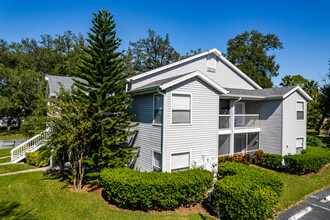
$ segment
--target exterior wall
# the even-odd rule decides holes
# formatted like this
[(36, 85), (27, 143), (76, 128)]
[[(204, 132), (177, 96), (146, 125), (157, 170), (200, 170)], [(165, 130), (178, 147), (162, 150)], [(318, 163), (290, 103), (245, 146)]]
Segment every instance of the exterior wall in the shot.
[(188, 62), (169, 69), (164, 70), (136, 80), (131, 84), (131, 89), (134, 89), (150, 83), (154, 81), (172, 77), (183, 74), (199, 70), (204, 74), (209, 77), (223, 87), (231, 88), (250, 89), (256, 89), (252, 85), (240, 76), (219, 59), (215, 57), (216, 61), (216, 71), (215, 73), (207, 71), (207, 55), (206, 55), (199, 58), (197, 58)]
[(162, 147), (162, 126), (158, 125), (152, 125), (153, 119), (153, 94), (145, 94), (147, 95), (134, 96), (132, 106), (131, 115), (137, 115), (132, 121), (141, 123), (135, 128), (138, 132), (134, 146), (139, 146), (140, 148), (138, 152), (139, 156), (136, 162), (135, 168), (139, 168), (143, 171), (152, 171), (153, 150), (161, 153)]
[[(307, 110), (306, 101), (302, 95), (298, 92), (296, 91), (286, 98), (283, 102), (283, 142), (282, 147), (283, 151), (283, 155), (292, 154), (296, 154), (296, 138), (301, 137), (305, 138), (304, 139), (304, 150), (306, 147), (306, 126)], [(296, 105), (297, 101), (304, 101), (304, 120), (297, 120), (296, 109)]]
[(259, 102), (260, 114), (260, 129), (261, 127), (259, 139), (260, 143), (260, 149), (267, 153), (281, 154), (282, 152), (281, 148), (282, 144), (282, 100), (275, 100), (271, 101), (263, 101)]
[[(167, 100), (165, 110), (166, 130), (164, 153), (165, 158), (164, 171), (171, 171), (171, 153), (190, 152), (190, 164), (193, 165), (193, 161), (201, 160), (202, 154), (209, 154), (217, 156), (218, 154), (218, 134), (219, 96), (218, 92), (197, 78), (193, 78), (177, 85), (167, 90), (165, 100)], [(171, 93), (190, 93), (192, 101), (191, 110), (192, 117), (191, 124), (187, 125), (171, 125)]]

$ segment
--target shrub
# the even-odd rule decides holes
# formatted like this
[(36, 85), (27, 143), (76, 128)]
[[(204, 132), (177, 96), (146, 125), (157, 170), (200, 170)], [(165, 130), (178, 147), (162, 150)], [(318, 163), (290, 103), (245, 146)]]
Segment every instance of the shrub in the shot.
[(40, 167), (48, 166), (49, 165), (50, 157), (50, 153), (47, 148), (42, 148), (39, 150), (34, 152), (26, 153), (26, 160), (28, 164)]
[(169, 173), (157, 172), (142, 172), (126, 168), (119, 168), (117, 169), (104, 169), (101, 173), (101, 180), (109, 201), (118, 205), (118, 207), (136, 210), (144, 210), (144, 211), (153, 209), (160, 210), (168, 210), (187, 205), (196, 203), (202, 200), (206, 190), (212, 186), (213, 180), (213, 173), (209, 171), (200, 169), (194, 169)]
[(229, 161), (230, 162), (234, 162), (241, 163), (249, 165), (250, 163), (251, 156), (248, 154), (242, 155), (244, 154), (234, 154), (236, 155), (228, 156), (223, 156), (218, 158), (218, 162), (219, 164), (223, 162)]
[(328, 163), (330, 162), (330, 150), (318, 147), (307, 147), (307, 149), (303, 150), (301, 154), (297, 155), (288, 155), (284, 156), (284, 160), (287, 167), (290, 173), (295, 174), (301, 175), (313, 172), (317, 172), (324, 166)]
[(306, 141), (307, 145), (308, 146), (319, 147), (326, 148), (326, 145), (318, 138), (314, 136), (307, 135)]
[(215, 183), (213, 194), (213, 203), (216, 213), (222, 214), (221, 218), (228, 219), (264, 219), (271, 218), (273, 213), (273, 209), (278, 200), (283, 188), (283, 183), (278, 179), (274, 173), (234, 162), (226, 162), (219, 165), (219, 174), (224, 177)]
[(278, 154), (274, 154), (264, 153), (261, 157), (261, 166), (274, 170), (275, 170), (282, 165), (282, 156)]
[(261, 150), (257, 150), (254, 155), (253, 158), (253, 162), (256, 164), (260, 164), (261, 162), (262, 155), (265, 153)]

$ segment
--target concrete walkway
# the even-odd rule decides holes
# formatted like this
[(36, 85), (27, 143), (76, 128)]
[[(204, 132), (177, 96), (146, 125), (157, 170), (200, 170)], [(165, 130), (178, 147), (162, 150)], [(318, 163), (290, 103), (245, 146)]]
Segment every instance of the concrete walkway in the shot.
[(0, 174), (0, 176), (14, 175), (17, 174), (24, 173), (33, 172), (42, 171), (46, 171), (50, 169), (50, 166), (45, 167), (39, 168), (25, 170), (12, 172)]
[(3, 156), (5, 157), (0, 157), (0, 159), (3, 159), (11, 157), (12, 156)]

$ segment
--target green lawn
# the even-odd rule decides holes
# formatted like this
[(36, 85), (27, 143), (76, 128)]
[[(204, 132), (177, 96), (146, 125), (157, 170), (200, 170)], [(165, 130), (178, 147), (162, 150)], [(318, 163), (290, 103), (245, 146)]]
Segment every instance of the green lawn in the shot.
[(12, 128), (9, 130), (1, 130), (0, 133), (0, 140), (8, 140), (19, 139), (24, 138), (23, 134), (20, 132), (18, 128)]
[(12, 149), (13, 148), (7, 148), (3, 149), (0, 149), (0, 157), (9, 156), (11, 155), (10, 152)]
[(2, 163), (6, 163), (11, 161), (11, 158), (9, 157), (7, 158), (0, 159), (0, 165)]
[(326, 170), (326, 171), (321, 174), (316, 174), (312, 176), (308, 177), (304, 176), (291, 175), (286, 173), (277, 173), (278, 177), (281, 179), (284, 184), (284, 188), (283, 193), (280, 198), (280, 200), (276, 206), (276, 211), (282, 211), (302, 200), (303, 200), (305, 196), (317, 190), (330, 186), (330, 165)]
[(69, 191), (65, 183), (57, 179), (53, 179), (48, 175), (44, 176), (41, 172), (27, 173), (0, 177), (0, 218), (2, 213), (7, 213), (3, 217), (6, 219), (12, 217), (22, 218), (26, 216), (33, 219), (126, 219), (124, 220), (134, 219), (210, 219), (206, 216), (198, 214), (183, 215), (177, 214), (150, 214), (138, 211), (138, 212), (123, 210), (117, 210), (113, 209), (105, 202), (94, 193), (76, 193)]
[(11, 172), (19, 171), (24, 170), (36, 168), (37, 167), (26, 164), (9, 164), (5, 165), (0, 165), (0, 174)]

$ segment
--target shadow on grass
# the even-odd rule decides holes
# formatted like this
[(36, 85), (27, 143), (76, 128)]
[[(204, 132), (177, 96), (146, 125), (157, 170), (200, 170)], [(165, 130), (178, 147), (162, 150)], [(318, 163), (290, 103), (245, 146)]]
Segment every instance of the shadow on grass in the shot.
[(29, 214), (30, 210), (25, 212), (20, 211), (22, 210), (16, 210), (20, 207), (20, 203), (18, 202), (0, 201), (0, 219), (31, 219), (31, 217)]
[(44, 172), (43, 177), (44, 175), (44, 178), (40, 180), (59, 180), (57, 181), (62, 182), (66, 184), (60, 189), (64, 189), (66, 188), (70, 185), (71, 181), (70, 177), (69, 177), (65, 174), (62, 172), (55, 172), (47, 171), (49, 172)]

